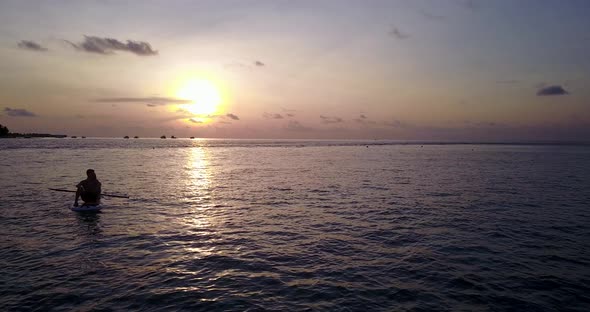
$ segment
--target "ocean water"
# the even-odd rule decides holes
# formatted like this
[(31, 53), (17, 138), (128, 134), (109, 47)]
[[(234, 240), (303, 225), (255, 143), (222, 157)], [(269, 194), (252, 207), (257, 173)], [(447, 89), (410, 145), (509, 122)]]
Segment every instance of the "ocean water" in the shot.
[[(401, 143), (378, 141), (329, 141), (102, 139), (0, 139), (0, 311), (16, 311), (432, 311), (589, 311), (590, 305), (590, 147), (570, 145), (502, 145)], [(49, 191), (48, 187), (73, 189), (89, 167), (95, 169), (105, 193), (128, 194), (130, 199), (106, 198), (102, 213), (81, 214), (69, 210), (74, 194)]]

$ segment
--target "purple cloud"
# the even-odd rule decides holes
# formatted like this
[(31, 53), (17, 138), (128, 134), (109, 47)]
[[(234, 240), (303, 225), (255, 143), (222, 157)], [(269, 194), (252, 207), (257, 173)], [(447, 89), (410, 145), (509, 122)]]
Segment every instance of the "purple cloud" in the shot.
[(542, 87), (542, 88), (538, 90), (536, 94), (539, 96), (550, 96), (567, 95), (568, 93), (562, 86), (558, 85), (552, 85), (550, 86)]
[(269, 119), (284, 119), (284, 118), (281, 114), (277, 113), (264, 113), (263, 116), (264, 118)]
[(343, 119), (339, 117), (332, 117), (328, 116), (320, 115), (321, 122), (327, 124), (342, 123), (343, 121)]
[(23, 40), (18, 43), (18, 47), (22, 49), (40, 52), (44, 52), (49, 50), (48, 49), (33, 41)]
[(140, 56), (146, 56), (157, 55), (158, 51), (152, 49), (151, 45), (148, 42), (128, 40), (125, 43), (113, 38), (104, 38), (93, 36), (84, 36), (84, 41), (78, 44), (69, 41), (65, 41), (78, 50), (86, 52), (106, 55), (115, 53), (113, 51), (125, 51), (133, 53)]
[(397, 27), (393, 27), (391, 31), (390, 30), (389, 35), (401, 40), (406, 39), (410, 37), (408, 34), (404, 33), (401, 32)]
[(114, 98), (103, 98), (95, 99), (94, 102), (113, 103), (144, 103), (150, 107), (161, 106), (169, 104), (187, 104), (192, 102), (191, 100), (179, 99), (175, 98), (163, 97), (116, 97)]
[(285, 130), (289, 131), (300, 132), (304, 132), (313, 130), (314, 129), (305, 126), (299, 122), (295, 120), (289, 120), (285, 127)]
[(8, 107), (7, 106), (4, 110), (5, 114), (12, 117), (34, 117), (38, 116), (36, 114), (25, 109), (12, 109)]

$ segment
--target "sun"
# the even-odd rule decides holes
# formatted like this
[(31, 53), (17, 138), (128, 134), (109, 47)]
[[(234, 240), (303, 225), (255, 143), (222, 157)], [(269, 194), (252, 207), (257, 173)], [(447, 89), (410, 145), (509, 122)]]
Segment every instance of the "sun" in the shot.
[(222, 101), (219, 89), (211, 81), (198, 79), (188, 81), (181, 86), (176, 93), (176, 96), (180, 99), (190, 101), (189, 103), (181, 105), (181, 107), (194, 114), (203, 116), (215, 114), (218, 110)]

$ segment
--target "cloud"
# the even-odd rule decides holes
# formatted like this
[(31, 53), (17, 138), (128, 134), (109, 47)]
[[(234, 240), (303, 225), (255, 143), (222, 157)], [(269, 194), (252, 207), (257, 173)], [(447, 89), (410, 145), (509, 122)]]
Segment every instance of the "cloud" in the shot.
[(388, 127), (397, 128), (404, 128), (409, 126), (399, 120), (392, 120), (394, 121), (389, 121), (383, 122), (383, 126), (384, 125)]
[(343, 121), (343, 119), (339, 117), (332, 117), (328, 116), (320, 115), (321, 122), (327, 124), (342, 123)]
[(282, 115), (278, 113), (266, 113), (266, 111), (263, 115), (264, 118), (269, 119), (284, 119), (283, 115)]
[(266, 65), (260, 61), (255, 61), (254, 63), (255, 65), (261, 67)]
[(297, 112), (297, 110), (289, 108), (281, 107), (281, 110), (284, 112), (291, 112), (289, 113)]
[(553, 85), (549, 86), (543, 87), (538, 90), (536, 94), (539, 96), (552, 96), (563, 95), (567, 95), (568, 93), (562, 86), (558, 85)]
[(475, 11), (477, 8), (478, 10), (478, 5), (475, 4), (474, 0), (460, 0), (459, 5), (466, 9), (473, 11)]
[(193, 123), (199, 124), (203, 123), (203, 121), (197, 120), (193, 118), (189, 118), (188, 120)]
[(12, 117), (37, 117), (37, 115), (35, 113), (28, 111), (25, 109), (12, 109), (8, 107), (7, 106), (4, 110), (5, 114)]
[(226, 114), (225, 116), (233, 120), (240, 120), (238, 116), (234, 114), (230, 113)]
[(40, 52), (44, 52), (49, 50), (48, 49), (35, 42), (26, 40), (23, 40), (18, 43), (18, 47), (22, 49)]
[(406, 39), (410, 37), (408, 34), (404, 33), (403, 33), (396, 27), (394, 27), (390, 30), (389, 35), (401, 40)]
[(250, 70), (251, 68), (252, 67), (248, 65), (240, 62), (232, 62), (224, 65), (224, 68), (227, 70), (235, 71), (242, 70)]
[(117, 97), (115, 98), (103, 98), (95, 99), (94, 102), (111, 103), (144, 103), (150, 107), (161, 106), (171, 104), (187, 104), (192, 102), (191, 100), (179, 99), (175, 98), (163, 97)]
[(187, 110), (180, 108), (179, 108), (173, 112), (173, 114), (160, 118), (157, 120), (164, 122), (172, 121), (182, 119), (188, 119), (192, 118), (197, 117), (196, 115), (192, 113)]
[(313, 130), (314, 129), (305, 126), (299, 122), (295, 120), (289, 120), (286, 125), (285, 128), (285, 130), (289, 131), (298, 132), (304, 132)]
[(377, 123), (374, 121), (368, 120), (367, 116), (363, 114), (360, 114), (359, 118), (354, 119), (354, 121), (360, 124), (365, 125), (374, 125)]
[(146, 56), (157, 55), (158, 51), (152, 49), (151, 45), (148, 42), (128, 40), (125, 43), (113, 38), (104, 38), (93, 36), (84, 36), (84, 41), (78, 44), (69, 41), (65, 41), (78, 50), (91, 53), (104, 54), (102, 55), (114, 54), (114, 51), (126, 51), (141, 56)]
[(284, 114), (276, 113), (269, 113), (265, 112), (262, 116), (266, 119), (282, 119), (295, 117), (295, 114), (289, 113)]

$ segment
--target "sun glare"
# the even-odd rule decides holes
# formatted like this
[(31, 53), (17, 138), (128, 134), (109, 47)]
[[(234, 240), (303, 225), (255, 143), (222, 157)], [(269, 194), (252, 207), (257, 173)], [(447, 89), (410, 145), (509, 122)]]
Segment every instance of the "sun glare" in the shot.
[(193, 114), (202, 115), (208, 115), (215, 114), (220, 107), (221, 101), (221, 96), (218, 88), (211, 82), (207, 80), (190, 80), (181, 86), (175, 95), (181, 99), (190, 101), (191, 102), (180, 106)]

